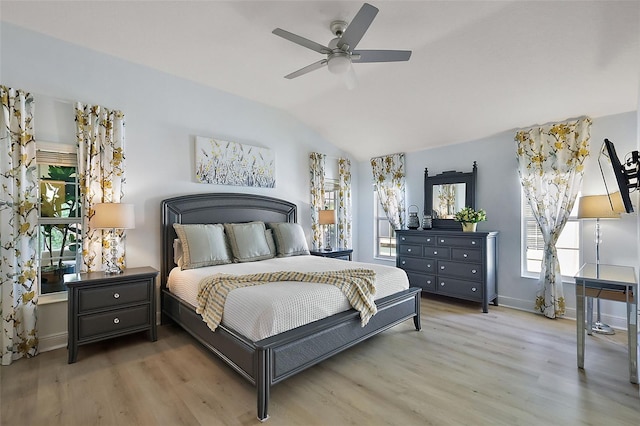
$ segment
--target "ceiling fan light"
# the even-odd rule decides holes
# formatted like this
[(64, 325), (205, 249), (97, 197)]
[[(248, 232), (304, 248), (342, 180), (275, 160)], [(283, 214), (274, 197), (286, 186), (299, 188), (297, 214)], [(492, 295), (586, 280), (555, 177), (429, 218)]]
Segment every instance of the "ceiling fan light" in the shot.
[(348, 71), (351, 64), (351, 61), (349, 57), (346, 53), (335, 53), (329, 57), (327, 65), (330, 72), (334, 74), (343, 74)]

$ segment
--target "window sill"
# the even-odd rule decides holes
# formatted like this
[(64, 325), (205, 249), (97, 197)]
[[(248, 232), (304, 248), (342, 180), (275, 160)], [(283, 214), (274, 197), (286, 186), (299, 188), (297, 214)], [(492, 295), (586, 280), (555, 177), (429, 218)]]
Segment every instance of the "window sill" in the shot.
[(382, 261), (393, 262), (395, 265), (396, 259), (397, 258), (383, 257), (375, 257), (375, 255), (373, 259), (376, 260)]
[[(523, 273), (521, 275), (522, 278), (534, 280), (539, 280), (540, 278), (539, 274)], [(575, 284), (575, 280), (573, 276), (564, 276), (563, 274), (562, 279), (562, 283), (565, 284)]]
[(40, 295), (38, 299), (38, 304), (43, 305), (55, 303), (66, 302), (68, 299), (68, 292), (60, 292)]

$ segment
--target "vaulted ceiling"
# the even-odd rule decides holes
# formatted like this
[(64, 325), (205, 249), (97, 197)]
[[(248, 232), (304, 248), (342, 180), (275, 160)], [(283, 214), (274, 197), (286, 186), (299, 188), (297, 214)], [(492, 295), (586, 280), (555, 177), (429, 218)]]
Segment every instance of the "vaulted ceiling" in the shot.
[(356, 89), (347, 90), (342, 77), (329, 73), (326, 67), (289, 81), (283, 76), (321, 59), (322, 55), (271, 34), (272, 30), (279, 27), (325, 45), (334, 37), (328, 28), (334, 19), (349, 21), (362, 6), (362, 2), (332, 1), (0, 1), (0, 17), (4, 21), (285, 110), (358, 159), (400, 151), (408, 152), (477, 139), (511, 129), (584, 115), (595, 117), (637, 110), (640, 79), (640, 1), (371, 1), (380, 10), (357, 49), (398, 49), (414, 51), (409, 62), (354, 64), (358, 82)]

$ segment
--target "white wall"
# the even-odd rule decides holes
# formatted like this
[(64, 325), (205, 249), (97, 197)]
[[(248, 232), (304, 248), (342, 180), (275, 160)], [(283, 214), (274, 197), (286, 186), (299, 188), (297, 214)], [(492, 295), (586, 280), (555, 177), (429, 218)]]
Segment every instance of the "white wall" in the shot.
[[(249, 192), (290, 200), (298, 205), (298, 220), (309, 234), (310, 227), (308, 169), (308, 154), (312, 151), (319, 151), (333, 157), (346, 155), (315, 132), (285, 112), (214, 89), (32, 32), (3, 22), (0, 29), (1, 51), (0, 84), (34, 93), (36, 105), (34, 120), (36, 139), (75, 144), (73, 101), (79, 101), (122, 110), (126, 116), (126, 184), (124, 201), (135, 205), (136, 228), (127, 232), (127, 265), (160, 267), (160, 203), (162, 199), (191, 193), (214, 192)], [(194, 139), (196, 135), (219, 138), (269, 148), (276, 154), (276, 187), (272, 189), (199, 184), (194, 181)], [(66, 345), (66, 302), (40, 304), (39, 317), (41, 348)], [(355, 182), (357, 164), (352, 160)]]
[[(487, 210), (488, 220), (477, 225), (479, 230), (499, 231), (498, 282), (499, 304), (533, 312), (535, 296), (538, 287), (537, 280), (521, 277), (520, 269), (521, 213), (521, 194), (516, 162), (514, 135), (517, 130), (513, 129), (484, 139), (406, 154), (407, 196), (406, 205), (420, 205), (420, 218), (424, 204), (423, 187), (424, 168), (428, 168), (430, 176), (449, 170), (471, 172), (473, 162), (477, 160), (478, 170), (476, 207)], [(636, 111), (612, 116), (593, 118), (591, 133), (591, 155), (586, 162), (582, 193), (587, 194), (601, 194), (605, 192), (597, 162), (597, 154), (605, 136), (614, 142), (619, 156), (637, 148), (637, 116)], [(603, 241), (600, 247), (602, 263), (606, 263), (638, 267), (639, 244), (637, 239), (638, 215), (625, 215), (619, 220), (603, 221)], [(394, 262), (373, 259), (373, 194), (371, 169), (367, 161), (359, 164), (359, 247), (371, 249), (358, 251), (356, 258), (360, 261), (395, 264)], [(595, 261), (594, 224), (586, 220), (581, 228), (583, 262)], [(602, 301), (604, 321), (619, 327), (626, 327), (624, 305), (613, 302)], [(564, 290), (567, 303), (567, 316), (575, 318), (575, 288), (573, 284), (565, 284)], [(637, 191), (632, 197), (638, 211)]]

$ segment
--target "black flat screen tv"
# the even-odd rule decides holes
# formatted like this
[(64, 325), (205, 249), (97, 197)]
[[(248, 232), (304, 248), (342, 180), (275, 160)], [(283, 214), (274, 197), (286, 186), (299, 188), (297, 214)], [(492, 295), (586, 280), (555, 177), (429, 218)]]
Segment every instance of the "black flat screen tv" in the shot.
[[(615, 147), (613, 143), (607, 139), (605, 139), (599, 154), (598, 161), (606, 189), (613, 210), (615, 206), (620, 204), (614, 200), (612, 195), (619, 191), (623, 206), (626, 213), (631, 213), (634, 211), (630, 196), (630, 190), (637, 188), (637, 170), (634, 175), (633, 170), (628, 170), (620, 161), (616, 153)], [(638, 168), (637, 157), (635, 167)], [(634, 151), (636, 158), (638, 151)], [(633, 166), (633, 161), (628, 165)], [(635, 182), (631, 181), (635, 178)]]

